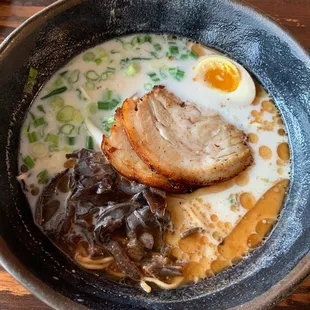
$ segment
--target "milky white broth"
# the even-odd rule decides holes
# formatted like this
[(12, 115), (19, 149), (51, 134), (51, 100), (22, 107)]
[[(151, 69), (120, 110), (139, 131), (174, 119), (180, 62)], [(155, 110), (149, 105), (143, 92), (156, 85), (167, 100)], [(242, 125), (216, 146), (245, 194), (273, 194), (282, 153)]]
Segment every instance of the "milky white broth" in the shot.
[[(249, 210), (242, 205), (240, 197), (242, 193), (250, 193), (253, 201), (257, 202), (263, 195), (278, 182), (289, 178), (290, 165), (289, 160), (279, 157), (279, 144), (286, 146), (287, 140), (281, 120), (267, 94), (256, 82), (256, 88), (253, 80), (244, 68), (232, 61), (237, 67), (241, 76), (240, 85), (236, 91), (224, 94), (199, 82), (196, 77), (196, 68), (200, 60), (211, 55), (223, 55), (215, 51), (190, 42), (184, 39), (153, 35), (139, 41), (145, 35), (126, 37), (109, 41), (88, 50), (77, 56), (64, 67), (53, 75), (40, 92), (32, 104), (25, 120), (21, 136), (19, 163), (21, 176), (29, 190), (26, 195), (33, 212), (37, 200), (44, 185), (38, 183), (40, 172), (45, 171), (43, 181), (47, 182), (57, 173), (63, 170), (66, 161), (65, 154), (87, 147), (87, 137), (93, 136), (93, 148), (99, 152), (102, 134), (109, 134), (109, 129), (112, 125), (114, 112), (126, 98), (133, 96), (143, 96), (155, 85), (165, 85), (172, 92), (183, 100), (195, 103), (202, 112), (211, 109), (218, 111), (225, 119), (250, 136), (249, 144), (253, 151), (254, 165), (249, 168), (227, 188), (219, 191), (201, 190), (193, 195), (171, 195), (168, 200), (169, 208), (173, 216), (176, 212), (185, 213), (182, 225), (175, 224), (177, 233), (193, 226), (202, 227), (206, 230), (202, 234), (208, 240), (199, 253), (187, 251), (178, 245), (180, 241), (176, 234), (167, 237), (167, 241), (175, 247), (176, 251), (180, 250), (179, 256), (186, 262), (200, 262), (204, 259), (203, 274), (211, 268), (211, 263), (218, 258), (219, 254), (217, 247)], [(65, 106), (74, 107), (74, 118), (67, 123), (60, 122), (58, 113)], [(62, 86), (68, 88), (64, 92), (46, 99), (41, 98)], [(113, 109), (98, 109), (98, 102), (108, 102), (116, 104)], [(24, 162), (28, 155), (34, 161), (34, 167), (27, 169)], [(215, 225), (208, 227), (207, 222), (212, 222), (211, 215), (214, 222), (223, 223), (224, 230)], [(37, 142), (29, 143), (29, 133), (35, 132)], [(44, 125), (34, 126), (34, 119), (44, 118)], [(188, 278), (195, 281), (204, 276), (199, 273)], [(177, 211), (175, 204), (182, 205)], [(72, 137), (70, 145), (68, 136)], [(55, 136), (59, 140), (55, 144)], [(65, 129), (67, 134), (62, 133)]]

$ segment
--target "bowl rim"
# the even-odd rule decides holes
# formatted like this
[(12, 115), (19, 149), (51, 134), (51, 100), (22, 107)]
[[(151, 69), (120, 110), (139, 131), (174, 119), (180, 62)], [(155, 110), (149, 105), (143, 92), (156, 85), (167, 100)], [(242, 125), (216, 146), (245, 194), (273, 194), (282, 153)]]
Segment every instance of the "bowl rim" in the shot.
[[(22, 285), (34, 295), (38, 299), (54, 309), (63, 310), (71, 309), (76, 310), (83, 310), (88, 308), (57, 292), (40, 280), (34, 275), (26, 270), (25, 268), (12, 253), (6, 244), (5, 240), (0, 236), (0, 263), (5, 270), (10, 274)], [(267, 291), (261, 295), (251, 300), (242, 306), (242, 308), (251, 310), (256, 309), (268, 309), (279, 302), (288, 295), (305, 279), (310, 275), (310, 251), (298, 263), (283, 279), (273, 286)], [(250, 4), (246, 4), (238, 0), (228, 0), (229, 3), (255, 17), (262, 19), (275, 29), (280, 32), (289, 44), (293, 44), (298, 51), (303, 54), (303, 58), (308, 58), (310, 66), (309, 52), (293, 36), (288, 30), (276, 23), (274, 19), (269, 15), (261, 11)], [(57, 1), (39, 11), (25, 21), (7, 36), (0, 45), (0, 55), (19, 34), (27, 30), (28, 26), (40, 18), (53, 12), (54, 10), (59, 9), (63, 6), (65, 9), (69, 7), (83, 2), (83, 0), (57, 0)], [(238, 310), (239, 306), (230, 309)]]

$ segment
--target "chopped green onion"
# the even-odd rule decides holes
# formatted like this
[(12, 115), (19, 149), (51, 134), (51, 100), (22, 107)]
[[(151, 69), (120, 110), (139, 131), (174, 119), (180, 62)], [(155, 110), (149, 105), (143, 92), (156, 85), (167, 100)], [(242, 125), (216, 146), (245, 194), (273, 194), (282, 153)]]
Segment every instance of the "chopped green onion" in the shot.
[(139, 64), (135, 63), (131, 63), (127, 68), (126, 71), (126, 75), (129, 76), (133, 76), (137, 73), (139, 72), (140, 68), (139, 69)]
[(35, 164), (32, 158), (28, 155), (29, 156), (26, 156), (23, 160), (23, 161), (31, 170), (35, 165)]
[(48, 152), (48, 150), (46, 144), (42, 142), (37, 142), (31, 145), (31, 155), (35, 158), (42, 158), (46, 156)]
[(75, 137), (71, 136), (73, 137), (68, 136), (67, 139), (67, 144), (70, 145), (75, 145)]
[(27, 128), (27, 132), (29, 132), (31, 128), (31, 122), (30, 122)]
[(93, 61), (98, 65), (102, 63), (102, 59), (100, 58), (98, 58)]
[(65, 124), (61, 126), (59, 130), (59, 133), (66, 135), (70, 135), (75, 128), (75, 126), (71, 124)]
[(153, 45), (153, 46), (156, 51), (160, 51), (162, 49), (160, 44), (156, 43), (154, 44)]
[(135, 36), (131, 41), (131, 43), (134, 47), (136, 44), (140, 44), (141, 42), (141, 38), (139, 36)]
[(106, 56), (106, 50), (105, 52), (104, 48), (100, 47), (99, 46), (96, 50), (97, 55), (101, 58), (105, 56)]
[(38, 141), (37, 137), (36, 132), (30, 132), (29, 134), (28, 132), (28, 137), (29, 143), (33, 143)]
[(51, 89), (53, 89), (53, 90), (62, 86), (64, 84), (63, 80), (64, 81), (62, 77), (60, 76), (58, 76), (58, 77), (54, 82), (52, 85)]
[(49, 133), (45, 139), (45, 142), (49, 142), (52, 146), (57, 147), (58, 147), (58, 136), (54, 134)]
[(169, 41), (168, 44), (171, 45), (176, 45), (176, 42), (174, 41)]
[(56, 117), (57, 121), (64, 123), (66, 123), (72, 121), (74, 118), (76, 113), (76, 109), (74, 107), (70, 106), (63, 106), (59, 112), (58, 112)]
[(144, 42), (147, 42), (152, 43), (152, 39), (150, 35), (145, 35), (144, 40)]
[(72, 84), (77, 82), (79, 79), (80, 74), (80, 70), (76, 69), (74, 70), (73, 70), (68, 79), (68, 82)]
[(89, 90), (90, 90), (90, 91), (95, 89), (95, 83), (92, 81), (87, 81), (85, 84), (86, 89)]
[(29, 115), (30, 114), (32, 119), (35, 120), (36, 118), (33, 113), (29, 111)]
[(97, 105), (94, 103), (90, 103), (86, 106), (85, 110), (86, 108), (86, 112), (88, 112), (90, 114), (95, 114), (97, 111)]
[(169, 48), (169, 52), (173, 55), (175, 55), (179, 53), (179, 50), (177, 46), (170, 46)]
[(160, 80), (157, 76), (157, 74), (153, 72), (149, 72), (151, 73), (148, 73), (149, 77), (151, 78), (153, 82), (159, 82)]
[(121, 52), (116, 50), (111, 50), (111, 54), (117, 54)]
[(65, 71), (59, 74), (61, 77), (65, 77), (68, 72), (68, 70)]
[(196, 59), (200, 56), (198, 54), (192, 51), (189, 53), (189, 56), (195, 59)]
[(152, 88), (152, 84), (150, 83), (145, 83), (144, 85), (144, 89), (148, 91), (150, 91)]
[(109, 132), (115, 121), (114, 118), (114, 116), (112, 116), (102, 122), (103, 127), (106, 132)]
[(112, 90), (105, 90), (103, 94), (103, 100), (105, 101), (109, 101), (112, 97)]
[(116, 69), (111, 67), (107, 67), (108, 70), (106, 71), (110, 71), (114, 72)]
[(96, 57), (94, 53), (92, 52), (88, 52), (83, 55), (83, 60), (86, 62), (90, 62), (94, 60), (95, 60)]
[(46, 113), (44, 109), (43, 105), (39, 105), (38, 107), (37, 105), (37, 108), (40, 112), (45, 113)]
[(188, 55), (186, 54), (182, 54), (180, 58), (182, 60), (187, 60), (188, 59)]
[(116, 73), (109, 71), (105, 71), (107, 72), (103, 72), (100, 78), (100, 81), (104, 81), (108, 79), (110, 77), (114, 76), (115, 74)]
[(58, 88), (54, 90), (48, 94), (40, 98), (43, 100), (51, 97), (62, 93), (68, 90), (68, 89), (65, 85), (64, 87)]
[(45, 135), (45, 130), (47, 126), (46, 122), (44, 125), (45, 126), (40, 126), (39, 129), (39, 134), (42, 139)]
[(37, 176), (39, 185), (40, 184), (47, 184), (49, 179), (48, 176), (48, 171), (46, 169), (42, 170)]
[(85, 75), (86, 78), (93, 81), (97, 81), (99, 79), (99, 75), (93, 70), (89, 70)]
[(94, 149), (93, 142), (93, 138), (91, 136), (87, 136), (86, 144), (86, 148), (92, 150)]
[(132, 61), (136, 61), (147, 60), (152, 60), (152, 58), (142, 57), (135, 57), (131, 58)]
[(36, 128), (45, 124), (45, 120), (44, 117), (39, 117), (41, 118), (38, 118), (33, 121), (34, 125), (35, 129)]
[(175, 68), (169, 68), (168, 71), (170, 75), (174, 77), (176, 73), (177, 69)]
[(53, 99), (52, 104), (53, 109), (56, 110), (60, 108), (64, 105), (64, 100), (63, 98), (59, 96), (55, 96)]
[(24, 92), (30, 94), (32, 94), (33, 90), (33, 88), (36, 83), (38, 72), (38, 70), (33, 67), (30, 67), (28, 76), (27, 81), (24, 87)]
[(179, 81), (183, 78), (185, 73), (183, 72), (185, 71), (177, 69), (177, 71), (175, 75), (175, 78)]
[(166, 71), (166, 68), (162, 67), (161, 67), (159, 71), (162, 78), (165, 79), (169, 76), (166, 74), (167, 69)]
[(98, 109), (101, 110), (110, 110), (115, 108), (119, 103), (120, 102), (115, 99), (113, 99), (109, 102), (99, 101), (97, 104)]

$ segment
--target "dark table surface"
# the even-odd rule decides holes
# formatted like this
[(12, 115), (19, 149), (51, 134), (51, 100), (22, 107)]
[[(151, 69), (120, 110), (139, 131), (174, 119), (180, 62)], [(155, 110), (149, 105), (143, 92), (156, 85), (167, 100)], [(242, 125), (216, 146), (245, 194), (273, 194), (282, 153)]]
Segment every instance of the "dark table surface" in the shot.
[[(270, 16), (294, 35), (297, 40), (310, 52), (310, 0), (244, 0), (243, 2), (251, 5)], [(0, 0), (0, 42), (25, 20), (48, 5), (54, 2), (53, 0)], [(0, 310), (21, 310), (25, 309), (29, 310), (48, 310), (50, 308), (34, 297), (13, 278), (0, 266)], [(296, 291), (274, 308), (274, 310), (293, 309), (310, 309), (310, 277), (302, 283)]]

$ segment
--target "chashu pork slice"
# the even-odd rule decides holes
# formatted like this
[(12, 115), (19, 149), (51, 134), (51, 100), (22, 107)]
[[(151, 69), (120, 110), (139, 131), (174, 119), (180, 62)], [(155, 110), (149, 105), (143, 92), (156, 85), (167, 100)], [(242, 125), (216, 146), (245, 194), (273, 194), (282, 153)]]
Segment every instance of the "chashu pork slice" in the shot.
[(161, 86), (155, 86), (153, 90), (137, 101), (130, 99), (125, 100), (122, 107), (122, 114), (123, 124), (131, 144), (136, 152), (152, 169), (174, 181), (195, 186), (207, 186), (223, 180), (229, 179), (237, 175), (248, 167), (253, 161), (251, 151), (246, 142), (246, 135), (234, 126), (226, 121), (213, 110), (203, 113), (194, 104), (187, 104)]
[(185, 186), (181, 184), (175, 184), (165, 177), (151, 170), (141, 159), (133, 149), (128, 139), (123, 127), (120, 108), (116, 110), (115, 117), (115, 123), (111, 129), (111, 133), (110, 137), (106, 136), (103, 137), (102, 146), (102, 150), (109, 160), (109, 161), (118, 172), (128, 178), (147, 185), (153, 187), (159, 188), (171, 192), (178, 193), (185, 192), (186, 190)]

